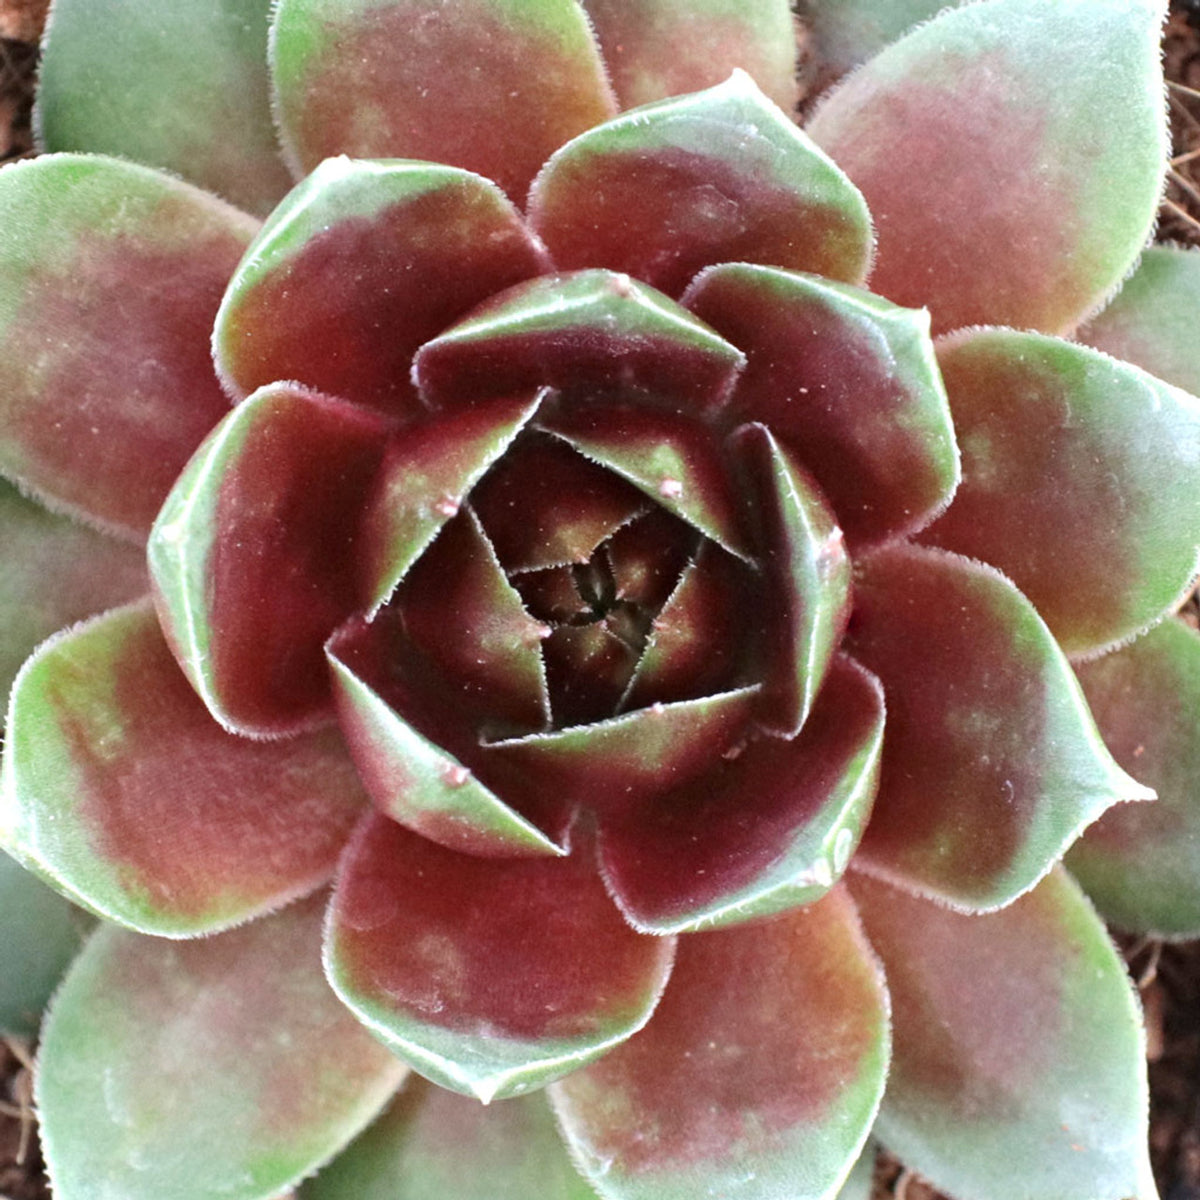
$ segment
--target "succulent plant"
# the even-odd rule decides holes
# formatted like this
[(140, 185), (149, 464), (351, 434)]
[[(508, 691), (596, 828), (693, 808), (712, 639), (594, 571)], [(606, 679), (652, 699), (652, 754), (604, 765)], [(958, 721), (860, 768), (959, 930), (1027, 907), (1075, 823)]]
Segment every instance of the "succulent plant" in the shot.
[[(1200, 291), (1195, 255), (1155, 248), (1104, 312), (1150, 237), (1166, 164), (1156, 1), (984, 0), (942, 13), (883, 49), (794, 123), (793, 18), (781, 0), (297, 0), (113, 5), (55, 0), (36, 114), (46, 155), (0, 171), (0, 462), (11, 648), (44, 640), (15, 675), (0, 780), (0, 837), (24, 866), (104, 921), (68, 972), (43, 1026), (36, 1095), (58, 1198), (273, 1198), (300, 1184), (309, 1200), (409, 1197), (659, 1200), (866, 1196), (873, 1135), (961, 1200), (1150, 1200), (1144, 1050), (1137, 1000), (1103, 924), (1061, 858), (1119, 925), (1182, 937), (1200, 931), (1195, 632), (1173, 616), (1193, 584), (1200, 542), (1200, 377), (1189, 327), (1160, 320), (1165, 300)], [(843, 67), (874, 50), (861, 22), (842, 37)], [(818, 30), (840, 6), (812, 3)]]

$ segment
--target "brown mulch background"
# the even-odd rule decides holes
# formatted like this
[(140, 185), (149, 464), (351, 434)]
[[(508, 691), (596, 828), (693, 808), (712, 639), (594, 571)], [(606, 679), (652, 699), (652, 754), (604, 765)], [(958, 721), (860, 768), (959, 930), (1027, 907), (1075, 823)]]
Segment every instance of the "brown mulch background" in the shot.
[[(1119, 940), (1143, 999), (1147, 1022), (1152, 1102), (1151, 1155), (1163, 1200), (1200, 1200), (1200, 944), (1170, 945), (1148, 939), (1123, 938)], [(1200, 0), (1172, 0), (1165, 50), (1174, 141), (1172, 167), (1159, 230), (1159, 238), (1200, 246)], [(19, 1040), (0, 1039), (0, 1200), (51, 1200), (39, 1152), (31, 1100), (31, 1046)], [(30, 153), (29, 111), (39, 35), (49, 0), (0, 0), (0, 162)], [(873, 1200), (948, 1200), (885, 1153), (877, 1164)]]

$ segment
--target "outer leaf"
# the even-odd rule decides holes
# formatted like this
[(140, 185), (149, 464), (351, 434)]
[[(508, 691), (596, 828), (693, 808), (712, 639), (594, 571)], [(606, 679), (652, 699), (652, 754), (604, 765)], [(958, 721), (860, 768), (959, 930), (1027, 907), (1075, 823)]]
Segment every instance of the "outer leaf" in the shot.
[(873, 1143), (869, 1142), (847, 1178), (841, 1190), (837, 1194), (836, 1200), (870, 1200), (872, 1191), (876, 1154), (876, 1149)]
[(332, 1156), (372, 1118), (401, 1080), (405, 1069), (369, 1036), (334, 999), (319, 969), (318, 944), (322, 898), (313, 898), (265, 920), (215, 938), (176, 944), (105, 927), (92, 939), (57, 995), (45, 1028), (36, 1085), (42, 1137), (56, 1196), (62, 1200), (153, 1200), (204, 1193), (239, 1200), (270, 1200)]
[(767, 673), (762, 719), (769, 727), (787, 737), (795, 737), (807, 719), (845, 627), (850, 612), (850, 565), (841, 531), (814, 482), (788, 450), (781, 446), (765, 426), (745, 426), (734, 435), (761, 526), (760, 539), (769, 610), (766, 651)]
[(562, 269), (600, 266), (623, 271), (677, 297), (699, 269), (717, 262), (742, 260), (807, 271), (855, 283), (865, 275), (871, 250), (870, 218), (860, 195), (839, 169), (739, 70), (727, 82), (703, 92), (644, 106), (579, 136), (551, 158), (531, 188), (529, 218)]
[(371, 1029), (426, 1078), (485, 1101), (526, 1092), (583, 1065), (630, 1036), (648, 1020), (670, 972), (674, 946), (670, 939), (645, 939), (626, 926), (604, 892), (588, 853), (557, 860), (493, 860), (455, 854), (374, 813), (363, 822), (344, 860), (329, 923), (326, 947), (327, 972), (337, 993)]
[(684, 304), (746, 352), (748, 364), (736, 387), (730, 412), (737, 419), (762, 422), (811, 471), (830, 501), (849, 540), (862, 545), (917, 531), (948, 503), (959, 479), (958, 455), (948, 404), (929, 337), (929, 313), (899, 308), (867, 292), (809, 276), (732, 262), (705, 270), (685, 293)]
[(351, 763), (332, 732), (267, 745), (228, 735), (213, 721), (171, 658), (148, 602), (109, 613), (46, 643), (24, 667), (13, 690), (0, 783), (0, 830), (9, 849), (72, 898), (104, 916), (145, 932), (180, 938), (228, 927), (308, 893), (328, 879), (364, 801)]
[(531, 280), (493, 298), (460, 323), (421, 347), (414, 363), (414, 376), (426, 400), (447, 405), (475, 395), (501, 395), (546, 383), (573, 395), (602, 391), (646, 391), (693, 411), (724, 402), (745, 359), (739, 351), (665, 296), (622, 275), (607, 271), (589, 270)]
[(1200, 763), (1200, 729), (1195, 718), (1200, 709), (1200, 635), (1179, 621), (1168, 620), (1129, 646), (1078, 668), (1079, 677), (1106, 742), (1122, 765), (1157, 790), (1159, 801), (1150, 805), (1122, 806), (1104, 815), (1073, 848), (1067, 862), (1107, 920), (1123, 928), (1172, 937), (1193, 936), (1200, 931), (1200, 804), (1195, 785)]
[(1036, 883), (1087, 825), (1115, 801), (1152, 798), (1153, 792), (1130, 779), (1111, 758), (1093, 723), (1074, 675), (1043, 622), (1025, 598), (997, 572), (953, 555), (907, 546), (880, 551), (861, 564), (848, 648), (882, 680), (889, 710), (879, 797), (857, 860), (872, 871), (964, 910), (987, 910), (1009, 903)]
[(1156, 1197), (1146, 1151), (1147, 1088), (1141, 1015), (1122, 964), (1100, 921), (1064, 872), (1056, 872), (1008, 908), (983, 916), (963, 916), (855, 874), (852, 885), (870, 941), (882, 957), (892, 998), (895, 1044), (891, 1073), (877, 1128), (879, 1137), (909, 1165), (961, 1200), (1119, 1200)]
[(600, 1194), (613, 1200), (686, 1200), (705, 1195), (751, 1200), (811, 1200), (835, 1196), (863, 1145), (883, 1089), (889, 1046), (887, 1004), (881, 974), (860, 930), (849, 897), (840, 890), (814, 905), (770, 922), (683, 939), (669, 988), (648, 1028), (601, 1060), (553, 1086), (552, 1099), (579, 1163)]
[(117, 0), (55, 0), (43, 46), (35, 115), (42, 147), (51, 150), (101, 151), (173, 171), (255, 213), (266, 214), (291, 186), (291, 179), (278, 153), (271, 116), (266, 67), (268, 0), (168, 0), (150, 5), (121, 3)]
[(0, 578), (0, 611), (3, 615), (4, 638), (0, 643), (0, 694), (7, 694), (22, 662), (39, 643), (66, 625), (144, 594), (150, 589), (144, 555), (138, 549), (106, 537), (23, 498), (16, 489), (0, 481), (0, 560), (4, 565)]
[(739, 0), (646, 0), (634, 5), (621, 0), (582, 0), (590, 16), (623, 109), (719, 84), (735, 68), (744, 69), (775, 104), (790, 113), (796, 104), (795, 61), (795, 29), (787, 0), (758, 0), (750, 6)]
[(24, 1036), (36, 1034), (43, 1009), (72, 959), (78, 953), (88, 921), (87, 917), (8, 856), (0, 852), (0, 944), (4, 946), (5, 968), (0, 977), (0, 1034)]
[(1089, 654), (1104, 650), (1153, 624), (1179, 603), (1200, 567), (1200, 401), (1132, 367), (1076, 345), (1037, 335), (1004, 330), (961, 333), (939, 345), (940, 360), (963, 453), (963, 482), (949, 510), (927, 532), (923, 539), (993, 564), (1006, 573), (1031, 600), (1068, 653)]
[(252, 219), (187, 185), (152, 170), (111, 159), (57, 154), (7, 168), (0, 175), (0, 389), (0, 470), (51, 505), (139, 541), (189, 455), (228, 408), (208, 360), (207, 340), (223, 287), (255, 229)]
[(531, 1095), (485, 1106), (414, 1078), (380, 1118), (330, 1166), (301, 1189), (302, 1200), (594, 1200), (595, 1194), (578, 1174), (566, 1152), (544, 1098)]
[(877, 783), (884, 727), (882, 690), (873, 676), (844, 657), (835, 661), (813, 712), (794, 741), (762, 735), (727, 752), (725, 759), (695, 778), (615, 817), (600, 811), (599, 857), (607, 886), (632, 926), (659, 935), (733, 924), (807, 904), (825, 894), (844, 871), (868, 818)]
[(359, 597), (354, 576), (355, 531), (383, 453), (388, 424), (377, 415), (289, 383), (261, 389), (227, 416), (192, 459), (162, 508), (152, 532), (149, 557), (161, 619), (181, 666), (216, 720), (232, 730), (257, 737), (293, 733), (329, 717), (329, 686), (322, 646), (327, 637), (355, 608)]
[(409, 377), (412, 356), (417, 347), (488, 296), (547, 268), (544, 252), (499, 190), (486, 180), (457, 169), (431, 163), (335, 159), (323, 163), (273, 212), (237, 269), (219, 311), (212, 340), (217, 366), (232, 394), (239, 396), (278, 380), (296, 381), (389, 412), (419, 412)]
[(932, 307), (935, 331), (983, 322), (1062, 332), (1093, 311), (1127, 274), (1153, 227), (1167, 152), (1158, 33), (1165, 5), (1156, 0), (993, 0), (945, 12), (871, 60), (821, 103), (808, 129), (863, 191), (879, 229), (878, 259), (871, 288), (901, 304)]
[(1145, 250), (1134, 274), (1123, 283), (1117, 295), (1101, 313), (1075, 334), (1077, 339), (1117, 358), (1138, 365), (1152, 374), (1195, 395), (1200, 393), (1200, 363), (1195, 352), (1195, 313), (1200, 307), (1200, 252), (1158, 244)]
[(573, 0), (452, 0), (431, 7), (425, 0), (281, 0), (274, 17), (271, 59), (284, 147), (301, 172), (309, 171), (326, 157), (345, 153), (367, 157), (393, 156), (446, 162), (493, 178), (516, 202), (523, 200), (530, 181), (549, 154), (573, 136), (610, 116), (616, 108), (586, 18)]

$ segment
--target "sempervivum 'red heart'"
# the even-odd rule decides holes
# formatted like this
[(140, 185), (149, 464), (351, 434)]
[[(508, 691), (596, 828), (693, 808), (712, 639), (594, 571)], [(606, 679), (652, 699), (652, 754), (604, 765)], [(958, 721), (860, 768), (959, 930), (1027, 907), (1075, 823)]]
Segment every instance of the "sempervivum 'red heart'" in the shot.
[[(270, 82), (295, 189), (270, 151), (265, 3), (235, 20), (217, 0), (108, 11), (58, 0), (46, 50), (39, 120), (49, 155), (0, 174), (0, 469), (48, 507), (13, 586), (33, 625), (109, 610), (43, 643), (18, 674), (8, 715), (0, 828), (15, 857), (106, 919), (66, 978), (44, 1028), (37, 1096), (58, 1197), (274, 1197), (335, 1155), (390, 1101), (386, 1114), (303, 1189), (308, 1197), (829, 1197), (839, 1193), (871, 1132), (962, 1200), (1149, 1198), (1145, 1080), (1137, 1005), (1103, 925), (1057, 860), (1107, 807), (1130, 799), (1072, 853), (1102, 907), (1127, 926), (1181, 933), (1200, 928), (1200, 886), (1186, 839), (1196, 714), (1171, 700), (1200, 651), (1194, 633), (1169, 620), (1197, 570), (1200, 420), (1188, 337), (1152, 325), (1165, 277), (1196, 276), (1190, 256), (1158, 251), (1111, 310), (1069, 341), (1130, 270), (1151, 230), (1165, 163), (1156, 2), (987, 0), (941, 15), (876, 57), (822, 102), (805, 134), (769, 98), (791, 105), (792, 22), (785, 3), (717, 0), (281, 0), (270, 17)], [(96, 24), (131, 52), (168, 33), (166, 65), (129, 81)], [(1066, 655), (1073, 655), (1122, 764), (1106, 748)], [(166, 166), (268, 217), (264, 224), (161, 169)], [(149, 547), (152, 602), (135, 551), (75, 523)], [(1175, 895), (1145, 890), (1165, 862)], [(1160, 369), (1166, 382), (1083, 341)], [(35, 520), (14, 493), (12, 525)], [(141, 120), (151, 89), (163, 120)]]

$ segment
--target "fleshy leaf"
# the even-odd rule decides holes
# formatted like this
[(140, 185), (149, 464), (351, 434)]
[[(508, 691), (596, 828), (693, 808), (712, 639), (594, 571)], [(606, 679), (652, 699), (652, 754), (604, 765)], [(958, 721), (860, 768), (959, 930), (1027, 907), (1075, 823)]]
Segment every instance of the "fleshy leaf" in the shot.
[(633, 483), (654, 501), (738, 557), (748, 557), (737, 494), (727, 461), (712, 427), (701, 421), (632, 402), (552, 406), (539, 417), (538, 425), (563, 439), (587, 457)]
[(99, 156), (51, 155), (6, 168), (0, 178), (0, 418), (0, 471), (52, 506), (140, 542), (174, 480), (197, 445), (228, 409), (208, 358), (208, 337), (224, 286), (257, 227), (253, 219), (186, 184), (148, 168)]
[(267, 63), (268, 0), (252, 0), (231, 6), (226, 0), (171, 0), (149, 4), (97, 4), (89, 0), (55, 0), (43, 45), (35, 120), (44, 149), (104, 152), (169, 170), (255, 213), (266, 214), (291, 186), (291, 179), (278, 152), (271, 115)]
[(684, 783), (712, 765), (723, 752), (740, 743), (760, 690), (755, 685), (695, 700), (655, 705), (600, 722), (491, 743), (486, 747), (487, 755), (530, 773), (564, 802), (580, 803), (597, 808), (631, 805)]
[(1074, 334), (1076, 339), (1121, 360), (1131, 362), (1163, 380), (1196, 395), (1200, 395), (1200, 361), (1195, 348), (1195, 313), (1200, 310), (1200, 252), (1164, 245), (1147, 247), (1136, 269), (1107, 307), (1095, 318)]
[(297, 381), (339, 397), (392, 412), (419, 412), (410, 376), (411, 357), (419, 346), (484, 299), (549, 267), (543, 250), (525, 227), (520, 215), (491, 182), (467, 172), (435, 163), (353, 160), (342, 157), (322, 163), (272, 214), (238, 266), (217, 315), (213, 343), (217, 366), (231, 393), (238, 397), (278, 380)]
[(571, 269), (600, 266), (629, 274), (677, 297), (699, 270), (716, 262), (742, 260), (812, 272), (855, 283), (865, 275), (871, 250), (870, 219), (861, 196), (839, 169), (739, 70), (717, 88), (637, 108), (575, 139), (550, 159), (530, 190), (530, 222), (546, 242), (559, 268)]
[(840, 528), (814, 481), (764, 425), (751, 425), (740, 429), (734, 438), (742, 457), (761, 530), (762, 562), (770, 598), (765, 653), (768, 673), (764, 696), (763, 719), (773, 730), (793, 738), (807, 719), (845, 627), (850, 611), (850, 565)]
[(601, 1195), (612, 1200), (690, 1200), (701, 1195), (756, 1200), (818, 1200), (836, 1193), (863, 1146), (883, 1090), (889, 1047), (887, 1005), (881, 973), (860, 929), (850, 898), (840, 889), (814, 905), (767, 922), (682, 938), (672, 979), (653, 1019), (643, 1032), (599, 1061), (553, 1086), (551, 1096), (578, 1163)]
[(330, 639), (327, 650), (341, 725), (361, 777), (375, 804), (390, 817), (440, 844), (467, 854), (508, 856), (564, 854), (556, 840), (565, 832), (566, 810), (543, 792), (522, 790), (514, 803), (504, 770), (489, 770), (479, 751), (473, 698), (441, 680), (429, 680), (392, 608), (387, 610), (371, 625), (353, 619)]
[(271, 1200), (332, 1156), (370, 1121), (402, 1079), (405, 1070), (334, 998), (320, 970), (319, 944), (323, 897), (314, 897), (264, 920), (216, 937), (180, 943), (148, 938), (107, 926), (97, 933), (73, 967), (52, 1006), (44, 1031), (36, 1087), (42, 1137), (56, 1196), (62, 1200), (94, 1200), (100, 1194), (130, 1200), (154, 1200), (203, 1192), (236, 1200)]
[(1064, 872), (1056, 871), (1009, 907), (986, 915), (965, 916), (853, 873), (852, 886), (869, 940), (882, 958), (892, 1000), (895, 1054), (876, 1133), (890, 1149), (941, 1189), (969, 1200), (1116, 1200), (1156, 1198), (1147, 1155), (1147, 1085), (1141, 1016), (1124, 967), (1097, 916)]
[(883, 681), (888, 714), (878, 799), (856, 862), (886, 878), (965, 910), (987, 910), (1009, 903), (1036, 883), (1089, 823), (1116, 801), (1152, 798), (1154, 794), (1121, 771), (1102, 742), (1068, 662), (1031, 605), (1005, 578), (983, 565), (935, 550), (901, 546), (878, 551), (859, 565), (848, 649)]
[(790, 114), (798, 98), (795, 80), (795, 30), (789, 5), (783, 0), (685, 0), (643, 0), (633, 5), (626, 0), (582, 0), (592, 21), (622, 109), (720, 84), (734, 68), (743, 68), (774, 103)]
[(364, 798), (351, 763), (333, 731), (265, 744), (229, 735), (216, 724), (192, 690), (165, 645), (149, 601), (105, 614), (44, 644), (22, 670), (12, 693), (0, 781), (0, 828), (6, 847), (66, 894), (101, 915), (144, 932), (181, 938), (228, 927), (306, 894), (331, 878), (342, 845), (362, 810)]
[(616, 108), (588, 22), (573, 0), (445, 0), (433, 7), (424, 0), (281, 0), (274, 16), (272, 64), (284, 148), (301, 172), (312, 170), (322, 159), (340, 154), (434, 160), (470, 170), (495, 180), (516, 202), (523, 201), (531, 179), (548, 156), (571, 137), (608, 118)]
[(413, 1078), (381, 1117), (324, 1171), (301, 1189), (302, 1200), (595, 1200), (595, 1193), (575, 1170), (559, 1135), (544, 1096), (520, 1097), (487, 1105)]
[(458, 511), (473, 486), (506, 451), (539, 406), (541, 394), (531, 397), (505, 397), (484, 401), (404, 427), (402, 435), (392, 439), (379, 472), (361, 529), (361, 545), (357, 556), (369, 613), (372, 617), (441, 529)]
[(89, 918), (7, 855), (0, 852), (0, 944), (4, 946), (5, 967), (0, 976), (0, 1034), (24, 1036), (35, 1034), (44, 1008), (73, 958), (79, 951)]
[(841, 1189), (837, 1194), (835, 1200), (870, 1200), (872, 1191), (877, 1148), (869, 1141), (863, 1152), (849, 1174)]
[(1088, 348), (1039, 335), (1003, 330), (982, 330), (957, 335), (939, 344), (939, 358), (962, 451), (963, 481), (951, 506), (921, 539), (998, 566), (1029, 597), (1068, 654), (1091, 654), (1112, 646), (1155, 623), (1182, 600), (1200, 566), (1200, 401), (1128, 364), (1119, 363)]
[(1200, 934), (1200, 803), (1195, 784), (1200, 764), (1200, 635), (1178, 620), (1168, 620), (1126, 647), (1076, 669), (1103, 737), (1120, 764), (1158, 792), (1158, 802), (1146, 805), (1123, 805), (1106, 813), (1073, 847), (1066, 862), (1108, 921), (1122, 928), (1171, 938)]
[(899, 307), (859, 289), (800, 274), (744, 264), (722, 264), (703, 272), (684, 295), (684, 304), (747, 353), (748, 364), (737, 385), (730, 412), (738, 419), (763, 422), (782, 443), (793, 449), (828, 497), (849, 540), (860, 545), (914, 532), (945, 507), (959, 480), (958, 454), (947, 401), (931, 343), (928, 313)]
[(632, 925), (648, 933), (673, 933), (746, 921), (812, 902), (827, 892), (844, 871), (868, 818), (877, 783), (884, 722), (882, 691), (873, 676), (844, 657), (835, 660), (813, 712), (794, 741), (761, 735), (727, 752), (725, 759), (694, 779), (610, 820), (602, 811), (598, 852), (608, 888)]
[(529, 733), (548, 726), (550, 714), (540, 643), (551, 631), (527, 611), (521, 598), (507, 578), (473, 511), (464, 510), (445, 526), (427, 551), (417, 560), (394, 600), (400, 621), (417, 650), (443, 674), (450, 686), (478, 703), (496, 725)]
[(6, 695), (24, 659), (46, 638), (67, 625), (148, 593), (149, 585), (144, 555), (136, 548), (107, 537), (25, 499), (12, 486), (0, 481), (0, 598), (4, 635), (0, 645), (0, 694)]
[(1096, 308), (1127, 274), (1151, 233), (1161, 191), (1167, 148), (1158, 34), (1165, 5), (1157, 0), (995, 0), (947, 11), (888, 48), (847, 79), (818, 108), (807, 128), (863, 191), (880, 233), (872, 289), (900, 304), (931, 307), (935, 332), (973, 324), (1004, 324), (1063, 333)]
[(611, 627), (612, 621), (611, 617), (604, 620), (575, 625), (561, 625), (549, 631), (542, 648), (545, 664), (554, 724), (560, 727), (580, 726), (612, 716), (618, 709), (629, 685), (638, 660), (637, 650)]
[(322, 643), (355, 608), (359, 597), (353, 572), (356, 524), (382, 456), (388, 425), (379, 415), (288, 383), (260, 389), (230, 413), (201, 447), (175, 485), (154, 526), (148, 554), (161, 620), (181, 666), (215, 718), (231, 730), (255, 736), (275, 736), (311, 726), (330, 715), (329, 685)]
[(670, 971), (674, 950), (672, 939), (645, 939), (626, 925), (604, 891), (589, 854), (578, 851), (566, 859), (496, 860), (458, 854), (408, 831), (381, 815), (366, 817), (344, 858), (327, 933), (326, 960), (330, 980), (341, 998), (387, 1045), (433, 1082), (485, 1101), (533, 1090), (595, 1058), (642, 1027), (655, 1006)]
[(414, 377), (425, 399), (447, 404), (482, 395), (500, 395), (546, 384), (575, 393), (641, 390), (673, 401), (686, 412), (715, 406), (726, 398), (745, 360), (743, 354), (660, 292), (611, 271), (587, 270), (571, 274), (548, 276), (520, 284), (489, 301), (457, 325), (423, 345), (415, 358)]

